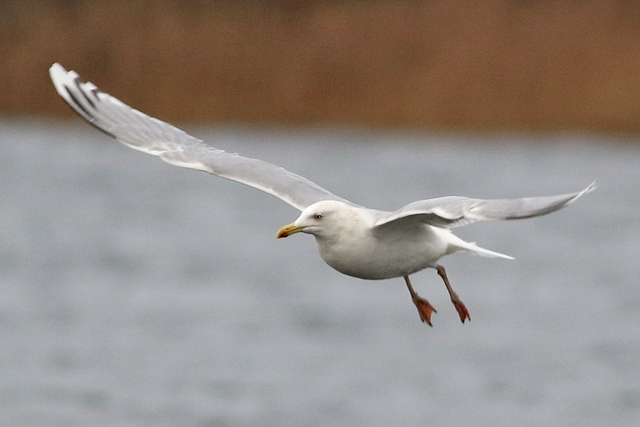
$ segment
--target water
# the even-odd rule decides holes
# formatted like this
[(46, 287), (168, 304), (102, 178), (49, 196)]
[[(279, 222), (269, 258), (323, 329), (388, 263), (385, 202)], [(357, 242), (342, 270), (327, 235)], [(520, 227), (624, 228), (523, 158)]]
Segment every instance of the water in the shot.
[(515, 257), (515, 262), (456, 254), (442, 260), (458, 293), (470, 309), (472, 321), (462, 326), (435, 270), (415, 274), (414, 287), (437, 307), (433, 329), (420, 323), (402, 280), (369, 282), (343, 276), (323, 264), (309, 235), (275, 240), (276, 229), (298, 217), (295, 209), (259, 191), (202, 173), (173, 167), (117, 144), (84, 124), (4, 119), (0, 124), (0, 424), (10, 426), (442, 426), (631, 426), (640, 423), (640, 249), (640, 145), (628, 140), (579, 136), (524, 136), (480, 137), (392, 132), (192, 128), (192, 132), (223, 148), (278, 163), (355, 202), (376, 208), (393, 209), (413, 200), (451, 194), (479, 197), (512, 197), (578, 191), (596, 177), (600, 188), (561, 212), (533, 220), (477, 224), (456, 230), (461, 237)]

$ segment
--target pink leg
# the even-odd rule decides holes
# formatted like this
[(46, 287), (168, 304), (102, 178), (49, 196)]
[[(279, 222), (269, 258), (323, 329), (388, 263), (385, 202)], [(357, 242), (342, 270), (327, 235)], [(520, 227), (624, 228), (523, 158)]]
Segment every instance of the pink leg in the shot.
[(447, 277), (446, 272), (443, 266), (437, 265), (437, 272), (443, 280), (451, 298), (451, 300), (455, 307), (463, 324), (467, 319), (471, 321), (469, 313), (466, 307), (459, 298), (457, 294), (453, 290), (451, 286)]
[(429, 302), (425, 299), (419, 296), (414, 290), (412, 286), (408, 276), (404, 276), (405, 281), (409, 290), (412, 300), (416, 306), (418, 310), (420, 317), (421, 321), (428, 324), (429, 326), (433, 326), (431, 322), (431, 317), (432, 313), (438, 313)]

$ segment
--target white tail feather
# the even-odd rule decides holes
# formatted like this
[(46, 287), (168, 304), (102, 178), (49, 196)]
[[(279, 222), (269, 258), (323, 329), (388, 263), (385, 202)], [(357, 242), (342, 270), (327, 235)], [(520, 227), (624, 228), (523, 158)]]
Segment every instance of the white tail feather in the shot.
[(493, 251), (480, 247), (474, 242), (464, 242), (463, 241), (464, 245), (457, 244), (455, 245), (461, 248), (461, 249), (466, 250), (478, 255), (482, 256), (500, 258), (508, 259), (513, 260), (514, 258), (505, 254), (500, 253)]
[(479, 247), (475, 242), (467, 242), (456, 236), (448, 229), (436, 227), (432, 227), (432, 231), (448, 244), (449, 251), (446, 253), (452, 253), (461, 250), (466, 250), (481, 256), (502, 258), (507, 259), (514, 259), (513, 257), (500, 253)]

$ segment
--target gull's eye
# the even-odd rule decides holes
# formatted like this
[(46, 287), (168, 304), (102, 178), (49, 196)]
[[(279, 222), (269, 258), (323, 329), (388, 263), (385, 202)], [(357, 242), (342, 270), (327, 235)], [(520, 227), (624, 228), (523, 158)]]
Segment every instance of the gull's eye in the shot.
[(314, 219), (319, 220), (321, 220), (323, 216), (323, 215), (318, 213), (314, 215)]

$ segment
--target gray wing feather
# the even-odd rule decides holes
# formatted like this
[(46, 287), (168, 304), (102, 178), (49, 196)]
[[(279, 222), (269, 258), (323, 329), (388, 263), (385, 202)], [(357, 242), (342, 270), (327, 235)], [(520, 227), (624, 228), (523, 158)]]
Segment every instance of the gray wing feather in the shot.
[(59, 95), (82, 117), (93, 126), (127, 146), (159, 157), (166, 162), (178, 166), (200, 170), (256, 188), (274, 196), (300, 210), (316, 202), (324, 200), (337, 200), (351, 204), (305, 178), (270, 163), (226, 152), (207, 145), (202, 141), (171, 125), (149, 116), (128, 106), (117, 99), (99, 90), (94, 84), (82, 81), (77, 73), (65, 70), (62, 66), (56, 63), (50, 69), (50, 76)]
[(499, 199), (487, 200), (453, 196), (424, 200), (411, 203), (396, 211), (379, 216), (374, 223), (373, 228), (412, 223), (422, 223), (440, 227), (450, 228), (464, 225), (478, 221), (488, 221), (522, 219), (542, 215), (556, 211), (570, 204), (583, 195), (595, 189), (595, 181), (582, 191), (573, 193), (551, 196), (513, 199)]

